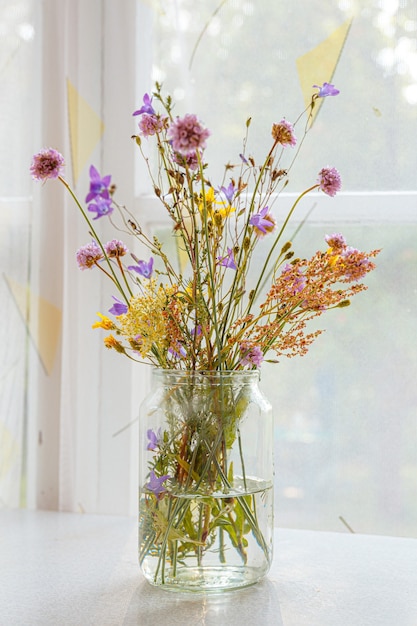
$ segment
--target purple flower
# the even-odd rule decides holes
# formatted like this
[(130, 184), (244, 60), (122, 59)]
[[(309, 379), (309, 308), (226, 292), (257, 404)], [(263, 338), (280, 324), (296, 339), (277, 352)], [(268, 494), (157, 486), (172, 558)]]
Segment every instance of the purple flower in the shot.
[(76, 256), (77, 261), (78, 265), (81, 270), (90, 269), (99, 261), (104, 258), (102, 251), (98, 244), (94, 240), (92, 242), (83, 246), (77, 251)]
[(195, 114), (187, 114), (182, 118), (177, 118), (171, 124), (168, 129), (168, 137), (171, 141), (173, 150), (184, 156), (188, 155), (206, 147), (206, 140), (210, 135), (210, 131), (203, 126)]
[(187, 353), (185, 349), (181, 344), (177, 343), (178, 344), (174, 347), (176, 348), (170, 347), (167, 352), (177, 359), (180, 359), (187, 356)]
[(119, 240), (113, 239), (105, 244), (104, 247), (106, 253), (109, 257), (116, 258), (126, 255), (128, 253), (128, 249), (123, 242)]
[(284, 146), (288, 145), (295, 146), (297, 141), (292, 124), (283, 118), (278, 124), (273, 124), (272, 131), (271, 130), (272, 136), (276, 143), (278, 143)]
[(148, 490), (152, 492), (154, 495), (159, 496), (166, 492), (166, 488), (162, 484), (171, 477), (169, 475), (165, 475), (158, 477), (155, 474), (155, 473), (152, 469), (150, 473), (149, 482), (145, 486)]
[(150, 278), (152, 274), (153, 270), (153, 265), (154, 261), (152, 256), (148, 262), (144, 260), (139, 260), (136, 256), (132, 254), (132, 258), (137, 262), (137, 266), (128, 266), (128, 270), (131, 270), (136, 272), (140, 275), (146, 278)]
[(152, 114), (144, 113), (141, 118), (138, 125), (142, 136), (147, 137), (152, 136), (159, 132), (163, 131), (167, 124), (168, 118), (157, 115)]
[(247, 159), (245, 157), (243, 153), (240, 153), (239, 156), (242, 162), (246, 165), (250, 164), (249, 163)]
[(110, 198), (107, 199), (101, 196), (97, 196), (94, 201), (88, 205), (88, 210), (97, 214), (93, 219), (95, 220), (99, 218), (104, 216), (109, 215), (113, 212), (113, 208), (110, 203), (112, 202)]
[(142, 347), (144, 342), (142, 337), (139, 333), (133, 339), (133, 340), (134, 341), (130, 340), (131, 346), (134, 350), (133, 350), (136, 354), (140, 354), (140, 350)]
[(143, 103), (144, 103), (141, 108), (133, 113), (133, 116), (140, 115), (144, 114), (144, 113), (152, 115), (155, 115), (155, 111), (152, 105), (152, 98), (146, 93), (143, 97)]
[(239, 346), (241, 354), (240, 364), (244, 366), (249, 365), (259, 367), (264, 359), (263, 354), (261, 348), (258, 346), (244, 342)]
[(217, 257), (217, 261), (218, 261), (220, 265), (224, 266), (231, 269), (237, 270), (237, 267), (235, 262), (233, 250), (231, 248), (227, 248), (227, 255), (223, 257)]
[(255, 214), (250, 218), (249, 222), (254, 228), (256, 233), (261, 236), (273, 231), (275, 227), (275, 221), (271, 214), (268, 211), (268, 206), (265, 206), (259, 213)]
[(219, 189), (225, 196), (230, 205), (231, 204), (236, 190), (234, 185), (233, 182), (230, 182), (227, 188), (223, 186)]
[(346, 241), (344, 236), (340, 233), (334, 233), (330, 235), (325, 235), (325, 240), (326, 242), (330, 247), (331, 248), (335, 250), (343, 250), (346, 246)]
[(337, 169), (333, 167), (326, 167), (319, 172), (319, 176), (318, 181), (319, 187), (323, 192), (332, 197), (341, 189), (341, 178), (339, 173)]
[(190, 333), (192, 337), (199, 336), (202, 334), (202, 327), (199, 323), (198, 325), (193, 327), (190, 332)]
[(294, 296), (299, 293), (302, 292), (306, 285), (307, 284), (306, 277), (290, 264), (286, 264), (283, 269), (281, 275), (283, 280), (286, 281), (288, 290)]
[(324, 82), (322, 86), (317, 85), (313, 85), (313, 88), (315, 88), (319, 89), (319, 91), (316, 95), (316, 97), (320, 98), (330, 96), (335, 96), (337, 95), (341, 92), (333, 86), (335, 85), (325, 82)]
[(161, 429), (159, 428), (157, 433), (154, 432), (153, 429), (148, 429), (147, 432), (148, 443), (146, 449), (152, 451), (159, 447), (159, 446), (161, 439)]
[(345, 265), (345, 277), (350, 281), (356, 281), (362, 278), (369, 271), (374, 267), (373, 263), (362, 253), (357, 249), (351, 246), (347, 246), (342, 252), (341, 255)]
[(89, 202), (94, 199), (98, 196), (108, 200), (110, 196), (109, 191), (109, 187), (111, 179), (111, 175), (107, 175), (102, 178), (96, 168), (92, 164), (89, 171), (90, 177), (90, 189), (88, 194), (86, 197), (85, 202)]
[(173, 157), (173, 161), (185, 169), (196, 170), (199, 165), (199, 154), (201, 159), (201, 151), (196, 151), (185, 155), (183, 155), (177, 152), (174, 152)]
[(34, 155), (30, 169), (33, 178), (37, 180), (42, 181), (49, 179), (56, 178), (59, 176), (64, 164), (64, 158), (57, 150), (50, 148), (49, 149), (45, 149)]
[(108, 312), (116, 316), (118, 316), (127, 313), (128, 309), (128, 308), (127, 304), (121, 301), (117, 298), (115, 296), (111, 296), (115, 302), (112, 307), (108, 310)]

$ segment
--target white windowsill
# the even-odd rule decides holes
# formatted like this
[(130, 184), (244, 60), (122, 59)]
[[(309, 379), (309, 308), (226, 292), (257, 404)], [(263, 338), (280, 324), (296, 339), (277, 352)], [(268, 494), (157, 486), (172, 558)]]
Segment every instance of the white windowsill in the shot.
[(4, 511), (0, 512), (1, 537), (0, 600), (1, 622), (10, 626), (32, 624), (86, 626), (127, 626), (224, 625), (233, 626), (244, 622), (246, 626), (382, 626), (410, 626), (417, 623), (417, 539), (399, 538), (280, 529), (276, 530), (274, 563), (268, 577), (253, 587), (224, 594), (210, 596), (169, 593), (148, 586), (139, 570), (136, 557), (136, 522), (134, 518), (20, 510)]

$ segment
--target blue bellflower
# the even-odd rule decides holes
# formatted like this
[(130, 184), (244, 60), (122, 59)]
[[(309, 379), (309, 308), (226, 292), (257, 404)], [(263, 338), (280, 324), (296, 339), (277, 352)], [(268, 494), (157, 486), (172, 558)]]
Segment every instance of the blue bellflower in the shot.
[(143, 98), (143, 103), (144, 103), (141, 108), (133, 113), (133, 116), (140, 115), (144, 113), (152, 115), (155, 115), (155, 111), (152, 105), (152, 97), (151, 97), (146, 93)]
[(224, 266), (231, 269), (237, 270), (237, 267), (235, 262), (233, 250), (231, 248), (227, 248), (227, 255), (223, 257), (217, 257), (217, 261), (218, 261), (220, 265)]
[(165, 475), (157, 477), (155, 473), (152, 469), (150, 473), (149, 482), (144, 486), (155, 495), (158, 496), (166, 492), (166, 488), (162, 484), (171, 477), (169, 475)]
[(232, 204), (232, 201), (236, 190), (234, 185), (231, 181), (227, 188), (223, 186), (219, 189), (225, 196), (230, 205)]
[(183, 358), (187, 356), (187, 353), (185, 349), (182, 345), (178, 343), (175, 347), (175, 348), (171, 347), (168, 349), (168, 353), (174, 357), (174, 358), (179, 359)]
[(99, 196), (106, 199), (110, 199), (109, 188), (111, 179), (111, 175), (107, 175), (102, 178), (96, 168), (92, 164), (89, 171), (90, 177), (90, 189), (88, 194), (86, 197), (85, 202), (89, 202)]
[(314, 88), (320, 89), (319, 90), (318, 94), (315, 95), (320, 98), (330, 96), (335, 96), (339, 94), (341, 92), (336, 88), (333, 86), (335, 85), (325, 82), (324, 82), (322, 86), (317, 85), (313, 85), (313, 89)]
[(152, 451), (158, 448), (159, 444), (161, 440), (161, 429), (158, 429), (158, 431), (156, 434), (153, 429), (149, 429), (148, 428), (147, 433), (148, 442), (146, 450)]
[(265, 206), (260, 212), (255, 214), (250, 218), (249, 223), (260, 231), (265, 234), (271, 229), (271, 219), (264, 219), (268, 214), (268, 206)]
[(97, 214), (93, 219), (97, 219), (106, 215), (110, 215), (113, 211), (113, 207), (111, 205), (111, 200), (109, 197), (108, 199), (100, 196), (97, 196), (94, 201), (88, 205), (88, 210)]
[(128, 270), (134, 271), (140, 275), (144, 277), (149, 279), (151, 277), (153, 270), (153, 263), (154, 261), (152, 256), (148, 262), (143, 260), (139, 260), (136, 256), (132, 254), (132, 256), (137, 263), (137, 266), (128, 266)]
[(116, 316), (118, 316), (127, 313), (128, 309), (128, 306), (123, 302), (114, 296), (112, 296), (112, 297), (115, 302), (112, 307), (108, 310), (108, 312)]

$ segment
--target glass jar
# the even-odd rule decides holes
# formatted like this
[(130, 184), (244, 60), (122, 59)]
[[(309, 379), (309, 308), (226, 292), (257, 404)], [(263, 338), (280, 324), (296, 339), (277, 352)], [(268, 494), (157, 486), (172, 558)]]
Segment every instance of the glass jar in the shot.
[(271, 563), (273, 535), (273, 424), (271, 406), (259, 389), (259, 373), (254, 371), (194, 372), (156, 369), (153, 374), (153, 390), (140, 407), (139, 559), (144, 576), (151, 584), (171, 590), (190, 591), (217, 591), (243, 587), (256, 583), (268, 572)]

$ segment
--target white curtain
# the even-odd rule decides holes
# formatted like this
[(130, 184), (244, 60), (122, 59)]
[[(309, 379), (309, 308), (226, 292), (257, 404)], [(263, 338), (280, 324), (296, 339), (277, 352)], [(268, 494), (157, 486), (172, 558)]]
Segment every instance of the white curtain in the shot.
[(25, 502), (26, 483), (22, 478), (26, 473), (27, 396), (28, 356), (31, 339), (25, 323), (29, 315), (30, 302), (27, 288), (31, 273), (30, 257), (31, 219), (30, 177), (27, 170), (37, 126), (32, 126), (32, 115), (36, 116), (36, 81), (31, 71), (34, 65), (34, 52), (35, 14), (32, 0), (26, 0), (19, 3), (6, 2), (2, 0), (0, 4), (0, 113), (1, 117), (0, 136), (0, 350), (0, 507), (17, 506)]
[[(98, 310), (105, 314), (111, 305), (111, 290), (95, 271), (80, 273), (75, 260), (76, 249), (91, 240), (87, 226), (63, 186), (57, 181), (49, 181), (44, 185), (33, 182), (33, 214), (29, 214), (30, 200), (1, 204), (1, 236), (8, 244), (2, 248), (2, 316), (8, 321), (2, 328), (3, 345), (7, 347), (0, 378), (2, 386), (0, 426), (1, 448), (0, 484), (2, 505), (9, 506), (24, 504), (33, 507), (74, 511), (124, 513), (134, 510), (136, 491), (135, 467), (137, 455), (135, 427), (123, 428), (133, 420), (142, 388), (140, 367), (133, 372), (128, 362), (106, 351), (101, 341), (100, 330), (91, 331)], [(33, 29), (35, 60), (27, 64), (29, 72), (34, 72), (40, 85), (39, 93), (32, 93), (33, 102), (39, 95), (40, 105), (25, 110), (36, 133), (28, 136), (19, 165), (22, 179), (28, 178), (25, 188), (30, 190), (29, 153), (45, 147), (55, 147), (66, 159), (65, 175), (83, 202), (89, 186), (88, 168), (92, 162), (102, 173), (111, 173), (125, 203), (132, 203), (134, 182), (134, 147), (130, 137), (133, 132), (131, 113), (135, 110), (135, 1), (116, 3), (106, 0), (46, 0), (42, 3), (30, 3), (31, 16), (26, 20)], [(105, 240), (114, 236), (105, 223), (97, 223), (97, 229)], [(21, 483), (27, 488), (27, 494), (19, 501)], [(16, 280), (16, 257), (21, 269)], [(11, 11), (13, 2), (2, 2)]]
[[(93, 332), (90, 327), (96, 319), (96, 310), (106, 314), (111, 305), (111, 290), (95, 271), (80, 272), (75, 263), (75, 250), (92, 239), (75, 205), (61, 186), (48, 183), (41, 193), (42, 216), (38, 223), (42, 231), (41, 244), (38, 255), (40, 291), (54, 287), (54, 295), (62, 312), (62, 340), (56, 366), (49, 377), (40, 372), (36, 387), (39, 393), (38, 418), (44, 441), (38, 448), (36, 465), (38, 474), (37, 506), (74, 511), (126, 513), (134, 506), (136, 481), (132, 465), (136, 456), (136, 430), (130, 427), (115, 437), (133, 418), (132, 395), (132, 373), (130, 363), (104, 350), (99, 330)], [(88, 170), (91, 162), (104, 174), (111, 173), (126, 204), (133, 202), (134, 171), (131, 114), (135, 108), (135, 2), (114, 3), (108, 0), (69, 1), (65, 2), (45, 2), (43, 12), (43, 72), (49, 95), (43, 106), (43, 138), (46, 144), (56, 146), (67, 158), (66, 176), (73, 184), (82, 202), (88, 189)], [(96, 226), (104, 240), (115, 236), (102, 219)], [(57, 246), (51, 260), (51, 245)], [(44, 401), (48, 407), (39, 409)]]

